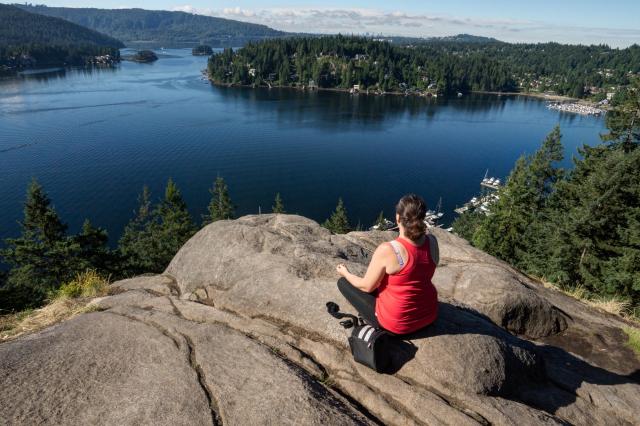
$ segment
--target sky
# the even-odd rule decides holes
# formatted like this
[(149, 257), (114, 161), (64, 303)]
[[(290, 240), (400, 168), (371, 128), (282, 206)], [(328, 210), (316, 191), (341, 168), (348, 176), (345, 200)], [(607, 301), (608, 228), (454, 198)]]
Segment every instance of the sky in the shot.
[(452, 35), (462, 33), (492, 37), (511, 42), (538, 42), (553, 41), (576, 44), (608, 44), (615, 47), (625, 47), (635, 43), (640, 44), (640, 0), (538, 0), (534, 1), (518, 0), (426, 0), (394, 1), (368, 0), (284, 1), (280, 0), (262, 1), (249, 0), (235, 1), (188, 0), (35, 0), (34, 3), (52, 6), (112, 8), (132, 8), (176, 10), (263, 24), (276, 29), (292, 32), (395, 35), (423, 37)]

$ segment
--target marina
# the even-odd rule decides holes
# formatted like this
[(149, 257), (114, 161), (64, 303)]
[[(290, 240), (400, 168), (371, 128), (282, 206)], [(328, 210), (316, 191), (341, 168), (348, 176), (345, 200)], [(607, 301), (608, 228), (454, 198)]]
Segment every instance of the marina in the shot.
[(547, 104), (547, 108), (553, 110), (578, 114), (583, 115), (588, 115), (599, 116), (605, 114), (606, 110), (599, 108), (575, 102), (571, 103), (554, 102)]

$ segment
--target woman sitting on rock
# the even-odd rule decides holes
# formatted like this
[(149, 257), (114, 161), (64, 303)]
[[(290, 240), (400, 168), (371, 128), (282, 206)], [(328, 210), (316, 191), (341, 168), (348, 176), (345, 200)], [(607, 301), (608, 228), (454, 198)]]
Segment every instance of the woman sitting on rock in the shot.
[(399, 237), (395, 240), (380, 244), (375, 251), (364, 277), (360, 277), (349, 272), (345, 264), (338, 264), (337, 271), (343, 277), (338, 280), (338, 287), (343, 295), (369, 324), (399, 335), (412, 333), (432, 323), (436, 319), (438, 306), (437, 292), (431, 280), (434, 274), (438, 258), (436, 237), (426, 234), (426, 227), (425, 223), (426, 207), (424, 200), (415, 194), (410, 194), (401, 198), (396, 207), (396, 221), (399, 227)]

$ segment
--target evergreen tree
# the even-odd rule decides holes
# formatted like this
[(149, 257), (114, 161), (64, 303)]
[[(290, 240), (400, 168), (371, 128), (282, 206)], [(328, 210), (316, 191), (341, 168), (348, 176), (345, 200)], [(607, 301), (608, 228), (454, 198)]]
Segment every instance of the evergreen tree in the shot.
[(473, 240), (473, 236), (478, 229), (482, 224), (485, 218), (484, 214), (476, 210), (471, 210), (460, 215), (453, 221), (452, 226), (454, 232), (461, 237), (471, 241)]
[(187, 206), (183, 199), (180, 191), (172, 179), (169, 179), (165, 190), (165, 196), (152, 212), (152, 220), (149, 226), (152, 245), (152, 249), (147, 255), (152, 263), (151, 268), (148, 272), (162, 272), (167, 266), (173, 257), (189, 238), (195, 234), (196, 228), (188, 211)]
[(151, 200), (151, 195), (148, 187), (144, 185), (142, 193), (138, 196), (138, 207), (134, 217), (126, 226), (120, 239), (118, 245), (118, 250), (120, 258), (120, 266), (119, 276), (126, 277), (151, 271), (153, 266), (151, 261), (147, 254), (153, 251), (154, 247), (151, 232), (152, 211)]
[(562, 285), (581, 284), (593, 294), (624, 297), (636, 303), (640, 303), (640, 150), (625, 152), (624, 145), (610, 146), (584, 147), (581, 152), (583, 158), (577, 161), (574, 169), (568, 179), (560, 185), (554, 197), (554, 208), (550, 227), (553, 231), (548, 255), (549, 263), (547, 271), (549, 279)]
[[(4, 262), (11, 267), (5, 286), (5, 290), (13, 293), (13, 299), (10, 303), (14, 308), (19, 309), (38, 306), (44, 301), (48, 293), (74, 274), (70, 262), (74, 260), (73, 245), (66, 234), (67, 227), (60, 219), (43, 189), (35, 179), (29, 184), (24, 210), (24, 217), (21, 223), (21, 235), (17, 238), (10, 238), (5, 240), (7, 247), (0, 252)], [(6, 299), (3, 304), (7, 303)]]
[(348, 218), (347, 212), (343, 202), (342, 198), (338, 198), (338, 203), (335, 210), (332, 214), (322, 225), (324, 227), (337, 234), (343, 234), (347, 233), (351, 231), (351, 227), (349, 223)]
[(272, 207), (272, 212), (275, 213), (285, 213), (284, 207), (282, 199), (280, 195), (280, 193), (276, 193), (274, 204)]
[(607, 113), (606, 118), (606, 122), (609, 132), (603, 136), (603, 140), (611, 145), (619, 145), (623, 148), (625, 152), (629, 152), (636, 148), (640, 143), (640, 79), (636, 79), (633, 84), (632, 87), (622, 92), (615, 108)]
[(99, 273), (108, 274), (115, 272), (116, 268), (114, 255), (108, 246), (108, 234), (106, 230), (94, 227), (88, 219), (83, 224), (82, 231), (78, 234), (73, 236), (72, 240), (78, 261), (75, 268), (78, 273), (90, 269), (96, 269)]
[(210, 191), (212, 198), (208, 207), (208, 215), (203, 216), (203, 225), (216, 221), (230, 219), (234, 218), (234, 206), (231, 201), (226, 183), (222, 177), (218, 176), (215, 181), (213, 187)]

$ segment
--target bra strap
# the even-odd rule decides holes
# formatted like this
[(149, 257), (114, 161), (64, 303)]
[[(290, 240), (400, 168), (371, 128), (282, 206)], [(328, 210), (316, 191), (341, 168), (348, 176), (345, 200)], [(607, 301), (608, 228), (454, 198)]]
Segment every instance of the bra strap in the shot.
[(394, 240), (389, 242), (395, 254), (400, 267), (404, 267), (404, 261), (400, 253), (400, 252), (397, 241)]

